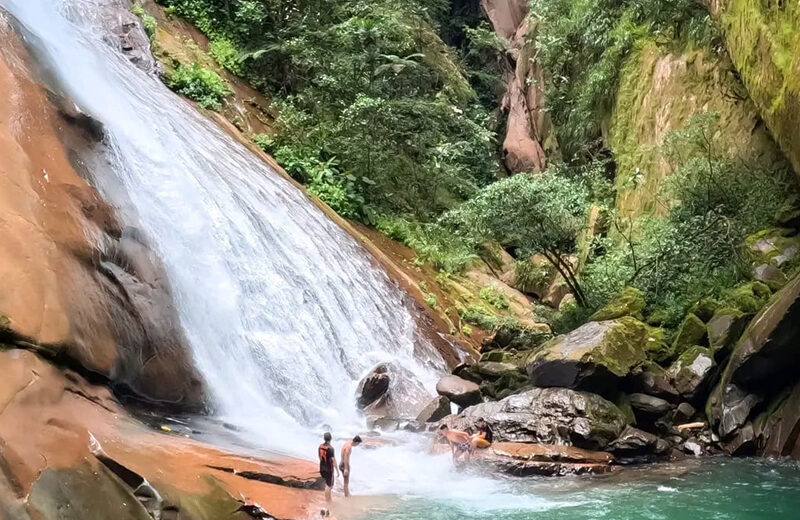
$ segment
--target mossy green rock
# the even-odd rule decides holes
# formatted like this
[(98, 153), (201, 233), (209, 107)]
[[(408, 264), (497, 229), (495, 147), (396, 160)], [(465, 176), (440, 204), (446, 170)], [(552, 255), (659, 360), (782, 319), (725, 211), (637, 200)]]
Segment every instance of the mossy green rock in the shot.
[(638, 319), (642, 319), (642, 312), (645, 306), (644, 294), (638, 289), (631, 287), (626, 288), (606, 305), (591, 316), (589, 321), (603, 321), (617, 319), (626, 316), (631, 316)]
[(797, 1), (769, 2), (750, 0), (721, 0), (710, 4), (724, 34), (727, 50), (749, 94), (770, 131), (792, 164), (796, 172), (800, 173), (800, 75), (800, 30), (800, 5)]
[(705, 343), (707, 332), (705, 323), (695, 314), (689, 313), (684, 319), (679, 328), (672, 347), (672, 356), (679, 356), (689, 348), (695, 345), (701, 345)]
[(737, 309), (747, 314), (754, 314), (760, 310), (769, 300), (772, 293), (768, 286), (758, 281), (753, 281), (735, 288), (727, 293), (726, 302)]
[(711, 298), (702, 298), (690, 308), (689, 312), (695, 315), (704, 322), (708, 322), (712, 317), (718, 308), (722, 307), (721, 303)]
[(710, 377), (716, 364), (713, 350), (705, 347), (694, 346), (684, 351), (667, 371), (674, 386), (680, 395), (691, 401), (700, 395), (707, 386)]
[(587, 323), (571, 332), (557, 337), (547, 342), (529, 357), (526, 368), (534, 386), (577, 388), (602, 392), (614, 388), (620, 379), (626, 377), (634, 367), (646, 360), (646, 350), (651, 331), (645, 324), (631, 317), (624, 317), (617, 320)]
[(741, 334), (748, 321), (748, 316), (741, 311), (731, 307), (725, 307), (716, 311), (713, 317), (708, 321), (707, 326), (709, 345), (715, 352), (721, 350), (731, 348)]
[(800, 236), (798, 236), (796, 230), (783, 228), (770, 228), (755, 233), (747, 237), (745, 241), (747, 246), (753, 257), (754, 265), (761, 264), (771, 265), (780, 268), (790, 263), (795, 260), (800, 252)]

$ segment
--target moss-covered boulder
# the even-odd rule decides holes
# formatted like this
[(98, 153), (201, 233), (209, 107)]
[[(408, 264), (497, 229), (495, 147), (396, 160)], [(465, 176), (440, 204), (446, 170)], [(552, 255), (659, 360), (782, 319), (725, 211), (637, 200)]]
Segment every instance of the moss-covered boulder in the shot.
[(731, 348), (741, 334), (748, 321), (749, 317), (740, 310), (730, 307), (724, 307), (717, 310), (707, 324), (707, 328), (709, 345), (714, 352)]
[(708, 387), (712, 375), (716, 366), (713, 350), (705, 347), (693, 346), (681, 354), (678, 358), (669, 368), (667, 372), (675, 389), (688, 401), (692, 401), (701, 396)]
[(615, 387), (621, 378), (626, 377), (634, 367), (646, 360), (646, 351), (649, 335), (649, 327), (634, 318), (624, 317), (617, 320), (587, 323), (571, 332), (557, 337), (544, 344), (529, 357), (526, 368), (534, 386), (577, 388), (601, 392), (609, 391)]
[(723, 305), (713, 298), (702, 298), (694, 303), (689, 310), (690, 313), (695, 315), (704, 322), (708, 322), (712, 317), (718, 308), (719, 308)]
[(672, 346), (672, 356), (679, 356), (689, 348), (695, 345), (702, 345), (706, 343), (707, 332), (705, 323), (695, 314), (689, 313), (684, 319), (679, 327)]
[(641, 290), (631, 287), (627, 287), (617, 296), (590, 317), (590, 321), (603, 321), (617, 319), (627, 316), (631, 316), (640, 320), (642, 319), (642, 312), (645, 306), (644, 296)]
[(772, 291), (776, 291), (783, 287), (788, 282), (788, 278), (781, 269), (773, 265), (767, 264), (761, 264), (754, 267), (752, 274), (753, 279), (767, 285)]
[(768, 286), (761, 282), (754, 281), (739, 286), (729, 291), (726, 296), (726, 302), (731, 306), (747, 314), (754, 314), (760, 310), (769, 300), (772, 293)]
[(745, 241), (755, 264), (764, 264), (773, 265), (780, 268), (796, 259), (800, 250), (800, 237), (795, 229), (781, 228), (770, 228), (758, 232), (748, 236)]
[(769, 2), (750, 0), (718, 0), (710, 4), (723, 31), (728, 52), (749, 94), (770, 131), (792, 164), (796, 172), (800, 172), (800, 72), (800, 34), (797, 30), (800, 25), (800, 4), (793, 1)]

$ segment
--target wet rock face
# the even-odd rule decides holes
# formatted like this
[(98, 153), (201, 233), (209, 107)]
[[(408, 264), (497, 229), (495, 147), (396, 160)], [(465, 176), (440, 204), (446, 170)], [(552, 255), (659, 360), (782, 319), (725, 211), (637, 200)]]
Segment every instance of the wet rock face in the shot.
[(361, 409), (374, 402), (381, 397), (388, 391), (390, 384), (389, 367), (385, 364), (380, 364), (370, 371), (359, 383), (356, 392), (356, 398), (357, 404)]
[(121, 50), (131, 62), (144, 71), (150, 73), (157, 72), (158, 64), (151, 51), (149, 38), (142, 26), (140, 19), (131, 12), (130, 2), (126, 0), (106, 0), (99, 3), (95, 15), (101, 24), (111, 29), (117, 40), (108, 40), (109, 44)]
[(667, 371), (673, 385), (680, 395), (689, 400), (693, 400), (704, 394), (716, 364), (713, 351), (709, 348), (699, 347), (692, 347), (681, 355)]
[(645, 350), (649, 339), (648, 329), (644, 324), (630, 317), (626, 317), (618, 320), (599, 322), (590, 322), (567, 334), (554, 338), (532, 354), (527, 363), (527, 371), (534, 386), (576, 388), (592, 391), (603, 392), (611, 390), (639, 364), (646, 360)]
[(0, 276), (13, 291), (0, 291), (0, 314), (7, 317), (6, 340), (35, 349), (46, 356), (53, 356), (76, 369), (106, 377), (114, 387), (137, 396), (181, 408), (198, 410), (204, 407), (204, 386), (192, 363), (188, 342), (183, 334), (163, 267), (139, 234), (118, 220), (113, 210), (73, 168), (67, 143), (91, 147), (96, 135), (86, 144), (87, 125), (73, 126), (62, 118), (26, 66), (27, 55), (8, 27), (0, 26), (0, 89), (8, 94), (0, 102), (0, 218), (5, 224), (0, 250)]
[(622, 456), (636, 456), (640, 455), (651, 454), (657, 451), (658, 443), (659, 439), (654, 435), (631, 426), (627, 426), (617, 439), (612, 442), (608, 447), (609, 451)]
[(586, 474), (597, 474), (606, 473), (612, 470), (613, 455), (603, 452), (591, 451), (573, 447), (536, 444), (497, 442), (487, 449), (477, 451), (473, 456), (474, 463), (485, 468), (490, 471), (521, 477), (538, 475), (545, 476), (556, 476)]
[(626, 422), (623, 412), (614, 404), (595, 394), (562, 388), (535, 388), (497, 401), (484, 403), (469, 407), (456, 417), (445, 419), (452, 427), (460, 429), (471, 428), (478, 418), (484, 418), (494, 432), (496, 441), (506, 441), (557, 444), (567, 444), (590, 449), (602, 449), (619, 436)]
[(380, 363), (368, 373), (359, 383), (356, 393), (356, 401), (371, 425), (381, 424), (386, 426), (396, 424), (400, 421), (405, 421), (415, 419), (429, 402), (431, 397), (425, 389), (423, 384), (412, 372), (396, 363)]

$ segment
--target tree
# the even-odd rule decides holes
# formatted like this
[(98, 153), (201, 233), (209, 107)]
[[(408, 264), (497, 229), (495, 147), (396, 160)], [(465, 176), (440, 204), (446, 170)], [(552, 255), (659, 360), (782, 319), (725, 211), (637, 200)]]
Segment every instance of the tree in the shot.
[(575, 268), (569, 257), (576, 252), (576, 240), (585, 223), (588, 192), (583, 181), (551, 172), (539, 174), (522, 174), (499, 181), (483, 189), (474, 197), (443, 217), (443, 222), (474, 243), (497, 241), (505, 247), (515, 249), (524, 257), (537, 253), (544, 255), (563, 277), (580, 306), (586, 306), (587, 299), (575, 272)]

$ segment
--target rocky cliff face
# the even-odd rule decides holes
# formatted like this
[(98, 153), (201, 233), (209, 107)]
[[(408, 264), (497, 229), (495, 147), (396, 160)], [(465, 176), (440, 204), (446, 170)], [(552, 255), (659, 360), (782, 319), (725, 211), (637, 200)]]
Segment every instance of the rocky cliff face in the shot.
[(759, 112), (778, 143), (791, 162), (796, 172), (800, 172), (800, 133), (796, 130), (800, 124), (800, 34), (797, 29), (800, 24), (800, 6), (795, 2), (760, 2), (753, 0), (713, 0), (709, 5), (722, 27), (728, 52)]
[(106, 378), (119, 389), (147, 399), (195, 409), (203, 407), (203, 385), (192, 364), (188, 347), (180, 328), (163, 268), (134, 228), (126, 227), (97, 193), (75, 170), (70, 161), (72, 151), (62, 143), (67, 140), (77, 146), (102, 139), (102, 127), (60, 99), (61, 113), (36, 83), (26, 63), (25, 52), (7, 25), (0, 28), (0, 88), (5, 93), (0, 103), (0, 218), (4, 239), (0, 248), (0, 275), (4, 281), (0, 296), (0, 315), (4, 315), (2, 334), (4, 340), (27, 346), (74, 368)]
[(507, 88), (502, 101), (502, 109), (507, 115), (507, 128), (503, 143), (504, 162), (507, 169), (512, 173), (542, 171), (547, 163), (547, 156), (554, 148), (550, 118), (545, 110), (543, 84), (543, 71), (534, 58), (534, 49), (529, 39), (531, 31), (535, 29), (532, 22), (528, 17), (528, 8), (526, 0), (483, 0), (481, 4), (497, 35), (504, 39), (508, 44), (504, 65), (505, 71), (503, 80)]
[(671, 132), (683, 128), (691, 116), (707, 112), (717, 112), (719, 117), (717, 141), (725, 148), (718, 152), (752, 161), (775, 163), (782, 157), (771, 136), (762, 123), (755, 106), (736, 77), (730, 62), (713, 54), (709, 49), (686, 49), (682, 52), (676, 52), (651, 40), (646, 40), (639, 43), (623, 68), (609, 130), (608, 142), (617, 164), (618, 209), (626, 215), (636, 216), (660, 210), (657, 201), (661, 183), (669, 173), (669, 165), (662, 149), (666, 136)]

